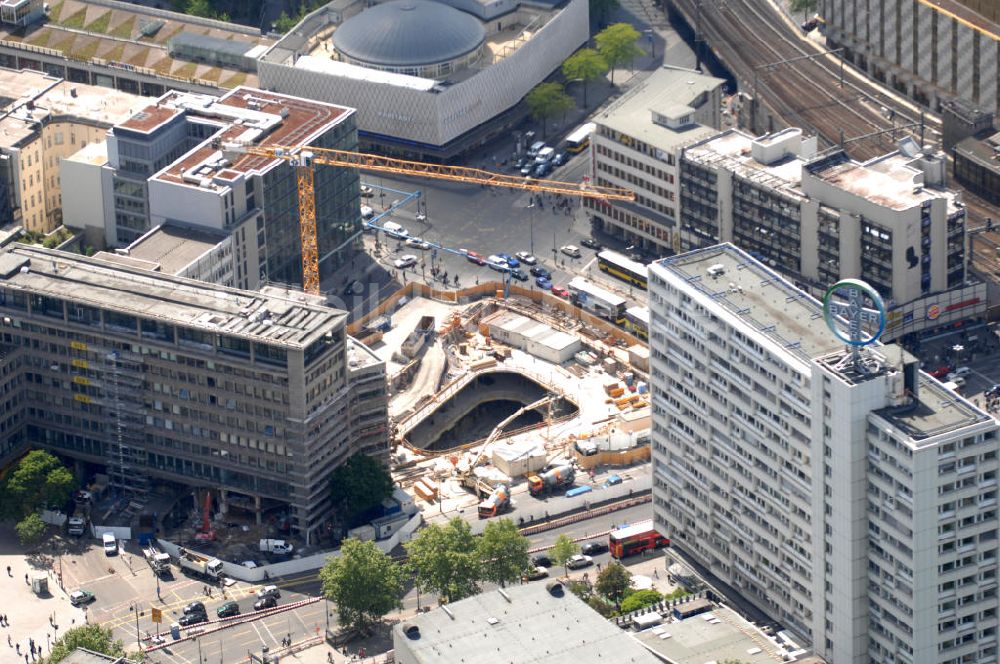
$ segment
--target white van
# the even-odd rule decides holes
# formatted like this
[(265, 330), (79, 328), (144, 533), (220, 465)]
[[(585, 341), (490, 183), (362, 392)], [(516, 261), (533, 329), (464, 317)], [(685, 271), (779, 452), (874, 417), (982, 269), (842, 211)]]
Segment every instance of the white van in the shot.
[(530, 158), (535, 158), (541, 150), (543, 150), (546, 146), (545, 141), (537, 141), (530, 146), (527, 152), (527, 156)]
[(401, 225), (395, 222), (387, 221), (381, 225), (387, 236), (397, 239), (406, 240), (409, 236), (408, 231)]
[(946, 381), (955, 385), (959, 389), (965, 387), (965, 379), (961, 376), (956, 373), (951, 373), (946, 377)]
[(362, 218), (366, 220), (371, 219), (374, 215), (375, 210), (371, 207), (363, 204), (360, 208)]
[(103, 547), (106, 556), (116, 555), (118, 552), (118, 544), (116, 536), (112, 533), (106, 531), (102, 536)]
[(538, 164), (547, 163), (551, 161), (554, 156), (555, 152), (554, 148), (550, 147), (545, 147), (537, 153), (535, 159), (535, 163)]

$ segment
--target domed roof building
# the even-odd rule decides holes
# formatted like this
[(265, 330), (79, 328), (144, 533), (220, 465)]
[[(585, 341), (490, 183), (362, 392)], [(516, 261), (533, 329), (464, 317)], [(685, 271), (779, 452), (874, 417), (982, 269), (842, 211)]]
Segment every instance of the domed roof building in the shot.
[(481, 57), (486, 35), (485, 29), (480, 21), (472, 15), (433, 0), (392, 0), (370, 8), (350, 18), (335, 30), (332, 41), (337, 57), (346, 62), (386, 71), (426, 77), (442, 76), (475, 62)]

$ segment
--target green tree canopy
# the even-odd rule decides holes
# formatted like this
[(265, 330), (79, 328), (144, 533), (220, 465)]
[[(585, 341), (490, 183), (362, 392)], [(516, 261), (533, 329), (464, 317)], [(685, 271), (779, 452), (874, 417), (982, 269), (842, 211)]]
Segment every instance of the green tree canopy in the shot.
[(477, 549), (477, 542), (468, 523), (457, 517), (452, 519), (445, 525), (432, 524), (421, 530), (415, 538), (404, 545), (409, 557), (408, 568), (415, 576), (417, 585), (423, 590), (435, 592), (446, 597), (448, 601), (453, 602), (478, 593), (480, 589), (481, 565)]
[(23, 457), (0, 489), (0, 504), (2, 504), (3, 516), (7, 518), (19, 519), (41, 508), (44, 504), (60, 507), (68, 501), (76, 487), (76, 482), (69, 470), (53, 455), (43, 450), (33, 450)]
[(45, 535), (47, 526), (38, 513), (33, 512), (25, 517), (14, 526), (20, 542), (23, 546), (32, 546), (40, 542)]
[(392, 478), (388, 471), (377, 459), (358, 453), (351, 457), (347, 461), (332, 472), (330, 478), (331, 498), (340, 520), (346, 527), (354, 527), (365, 514), (391, 495), (393, 490)]
[(188, 0), (184, 6), (184, 13), (193, 16), (215, 19), (228, 22), (229, 18), (228, 14), (224, 12), (219, 12), (213, 8), (210, 0)]
[(530, 565), (528, 539), (521, 534), (513, 520), (506, 518), (488, 522), (477, 544), (477, 552), (482, 565), (482, 579), (502, 585), (518, 581), (524, 572)]
[(595, 587), (598, 593), (616, 605), (620, 604), (633, 582), (631, 573), (619, 562), (612, 562), (605, 567), (598, 576)]
[(564, 574), (568, 577), (568, 569), (567, 564), (570, 558), (579, 552), (579, 547), (571, 538), (564, 534), (559, 535), (554, 544), (549, 551), (549, 555), (553, 562), (564, 567)]
[(655, 590), (649, 589), (645, 590), (639, 590), (629, 593), (621, 603), (620, 608), (622, 614), (626, 614), (639, 609), (654, 605), (662, 600), (662, 595)]
[(817, 0), (791, 0), (789, 7), (789, 11), (793, 13), (798, 12), (802, 12), (805, 14), (815, 10), (817, 5)]
[(83, 648), (114, 657), (121, 657), (126, 655), (122, 640), (113, 640), (112, 630), (97, 624), (89, 624), (70, 629), (54, 642), (49, 657), (45, 660), (46, 664), (57, 664), (67, 657), (78, 648)]
[(546, 82), (540, 84), (530, 91), (526, 97), (526, 102), (533, 117), (542, 121), (543, 137), (547, 134), (548, 120), (563, 113), (574, 107), (574, 100), (565, 93), (561, 84), (553, 82)]
[(319, 573), (324, 595), (337, 605), (340, 625), (364, 631), (376, 623), (391, 610), (401, 607), (400, 598), (403, 594), (403, 570), (373, 542), (348, 539), (342, 544), (340, 556), (329, 558)]
[(594, 37), (597, 46), (597, 50), (611, 69), (611, 81), (613, 85), (614, 68), (629, 62), (644, 52), (637, 43), (641, 36), (639, 32), (631, 25), (627, 23), (617, 23), (607, 27)]
[(584, 106), (587, 107), (587, 97), (588, 83), (599, 78), (608, 71), (608, 66), (604, 59), (595, 49), (583, 48), (568, 58), (562, 65), (562, 71), (567, 80), (583, 80)]

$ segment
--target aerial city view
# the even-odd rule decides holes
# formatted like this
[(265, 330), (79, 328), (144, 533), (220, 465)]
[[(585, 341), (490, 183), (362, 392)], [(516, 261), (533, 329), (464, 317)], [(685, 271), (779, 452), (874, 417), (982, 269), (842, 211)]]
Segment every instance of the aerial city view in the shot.
[(145, 0), (3, 0), (0, 4), (0, 613), (0, 664), (395, 664), (986, 664), (999, 662), (1000, 600), (1000, 0)]

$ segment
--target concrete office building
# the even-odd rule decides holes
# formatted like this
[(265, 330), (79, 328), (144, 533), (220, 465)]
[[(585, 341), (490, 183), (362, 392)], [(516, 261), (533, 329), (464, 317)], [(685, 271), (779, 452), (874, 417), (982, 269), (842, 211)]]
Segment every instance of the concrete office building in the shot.
[[(107, 160), (103, 164), (90, 153), (67, 162), (65, 171), (66, 225), (83, 229), (93, 246), (127, 247), (157, 226), (171, 222), (231, 237), (233, 285), (251, 290), (268, 281), (301, 285), (302, 281), (297, 182), (294, 164), (279, 158), (224, 153), (222, 149), (229, 142), (296, 149), (306, 146), (352, 150), (358, 145), (353, 109), (260, 90), (240, 87), (220, 98), (173, 91), (112, 128), (107, 135)], [(361, 236), (358, 170), (315, 165), (314, 186), (321, 277), (329, 274), (351, 260)], [(100, 171), (100, 196), (92, 189)]]
[(872, 0), (864, 2), (853, 0), (821, 0), (818, 9), (826, 24), (827, 43), (832, 48), (845, 48), (847, 58), (870, 75), (923, 105), (939, 111), (942, 102), (952, 98), (960, 98), (996, 113), (1000, 111), (1000, 14), (994, 0)]
[(107, 130), (115, 124), (125, 120), (148, 100), (133, 94), (65, 81), (59, 78), (30, 70), (11, 70), (0, 67), (0, 197), (0, 224), (16, 224), (33, 233), (50, 233), (62, 224), (62, 210), (59, 168), (61, 159), (90, 144), (102, 141)]
[(584, 205), (590, 214), (594, 228), (610, 234), (649, 253), (659, 256), (675, 253), (680, 247), (678, 222), (680, 201), (678, 161), (681, 148), (716, 134), (720, 127), (721, 99), (724, 80), (687, 70), (662, 67), (594, 118), (597, 128), (591, 138), (593, 180), (597, 185), (624, 187), (636, 192), (635, 202), (606, 201), (585, 198)]
[(589, 12), (587, 0), (450, 0), (442, 1), (422, 0), (367, 3), (360, 0), (338, 0), (315, 10), (259, 58), (257, 69), (261, 88), (356, 107), (361, 150), (393, 153), (422, 160), (448, 160), (509, 132), (528, 114), (521, 99), (554, 71), (589, 38)]
[(142, 494), (155, 480), (220, 490), (219, 500), (229, 510), (241, 510), (261, 520), (277, 510), (289, 512), (292, 528), (309, 541), (331, 515), (328, 478), (331, 471), (357, 451), (384, 457), (388, 452), (385, 365), (371, 351), (345, 334), (346, 313), (326, 306), (324, 298), (272, 287), (251, 291), (223, 287), (113, 262), (13, 243), (0, 251), (0, 329), (2, 336), (0, 386), (5, 416), (5, 441), (16, 440), (0, 461), (7, 462), (27, 447), (42, 447), (100, 469), (125, 491)]
[(897, 346), (876, 344), (862, 353), (862, 371), (825, 323), (822, 304), (730, 243), (691, 252), (654, 263), (650, 268), (654, 497), (655, 523), (673, 544), (786, 627), (832, 664), (996, 661), (998, 521), (997, 517), (998, 421), (921, 371), (917, 360)]
[(942, 155), (921, 153), (909, 139), (901, 142), (897, 151), (861, 164), (839, 151), (815, 156), (816, 138), (804, 139), (800, 129), (789, 129), (757, 139), (739, 130), (730, 130), (684, 149), (681, 164), (681, 246), (684, 251), (730, 241), (817, 295), (841, 278), (862, 278), (878, 290), (890, 308), (886, 339), (923, 334), (954, 322), (985, 317), (986, 286), (966, 270), (966, 210), (955, 192), (945, 188), (945, 161)]

